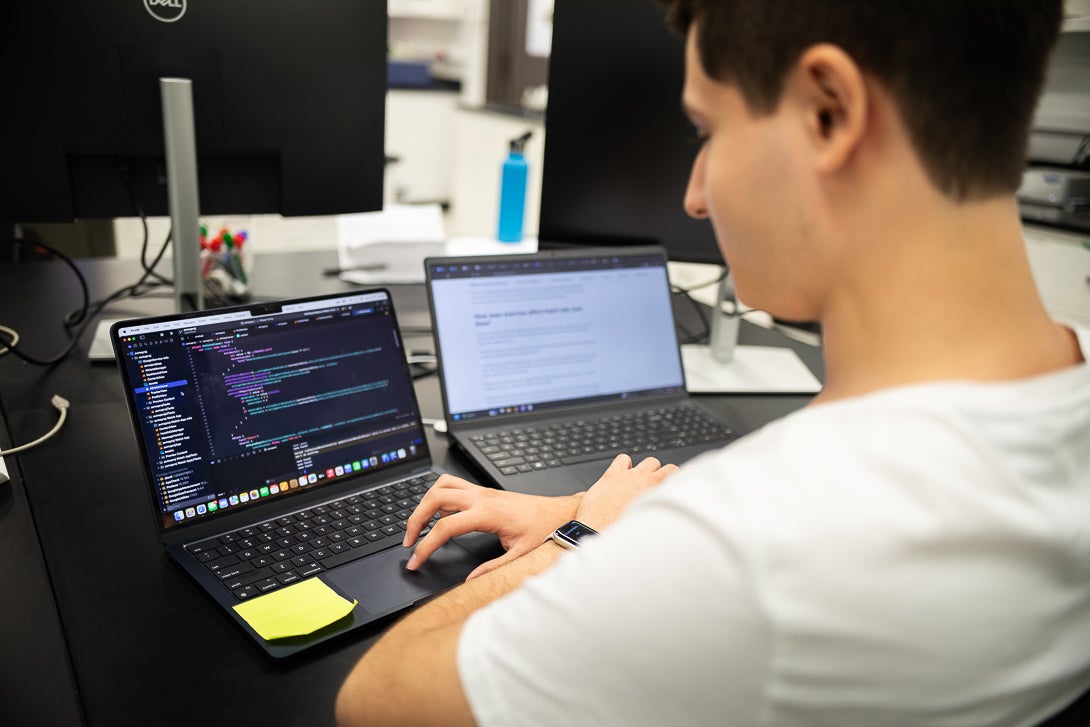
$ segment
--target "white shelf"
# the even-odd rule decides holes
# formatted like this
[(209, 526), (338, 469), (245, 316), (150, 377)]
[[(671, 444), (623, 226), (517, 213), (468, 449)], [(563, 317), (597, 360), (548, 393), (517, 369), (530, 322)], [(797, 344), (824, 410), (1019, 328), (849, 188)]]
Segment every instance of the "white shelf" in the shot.
[(1065, 0), (1064, 5), (1064, 9), (1065, 19), (1062, 28), (1062, 32), (1085, 32), (1090, 31), (1090, 0)]
[(1062, 26), (1061, 31), (1065, 33), (1078, 32), (1090, 32), (1090, 16), (1074, 16), (1065, 19)]
[(408, 18), (450, 21), (462, 21), (466, 14), (466, 7), (463, 0), (389, 0), (388, 7), (388, 14), (390, 18)]

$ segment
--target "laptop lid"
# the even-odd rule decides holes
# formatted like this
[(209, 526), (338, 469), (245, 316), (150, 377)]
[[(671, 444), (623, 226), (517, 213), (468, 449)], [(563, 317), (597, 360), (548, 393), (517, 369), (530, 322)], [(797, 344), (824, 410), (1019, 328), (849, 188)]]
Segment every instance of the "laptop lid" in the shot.
[(390, 475), (396, 470), (430, 467), (430, 456), (389, 292), (381, 289), (114, 323), (111, 334), (139, 447), (160, 539), (206, 534), (213, 523), (229, 527), (240, 518), (260, 519), (265, 509), (297, 497), (301, 508), (307, 492), (324, 497), (341, 481)]
[(665, 250), (651, 246), (459, 258), (428, 258), (425, 265), (448, 426), (453, 430), (485, 419), (496, 424), (553, 411), (685, 394), (685, 380), (675, 330)]

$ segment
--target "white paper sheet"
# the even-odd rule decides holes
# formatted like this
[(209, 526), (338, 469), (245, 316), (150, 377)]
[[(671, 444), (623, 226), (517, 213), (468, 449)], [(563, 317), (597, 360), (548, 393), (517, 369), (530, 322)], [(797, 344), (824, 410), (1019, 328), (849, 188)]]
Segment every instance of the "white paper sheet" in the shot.
[(391, 205), (379, 212), (342, 215), (337, 217), (338, 249), (338, 265), (341, 270), (340, 278), (348, 282), (365, 285), (383, 283), (411, 283), (424, 281), (423, 260), (429, 256), (440, 256), (446, 253), (446, 238), (441, 207), (436, 205)]
[(707, 346), (682, 345), (682, 359), (686, 377), (687, 389), (692, 393), (818, 393), (821, 389), (821, 383), (793, 350), (781, 347), (755, 346), (740, 345), (736, 346), (733, 360), (725, 365), (713, 359)]

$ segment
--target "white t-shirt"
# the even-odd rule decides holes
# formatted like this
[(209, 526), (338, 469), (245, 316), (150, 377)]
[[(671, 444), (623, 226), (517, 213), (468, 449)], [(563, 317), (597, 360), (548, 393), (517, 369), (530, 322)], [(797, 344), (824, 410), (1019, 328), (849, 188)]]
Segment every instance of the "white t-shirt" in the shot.
[[(519, 590), (472, 615), (458, 646), (458, 670), (474, 715), (481, 725), (932, 725), (1035, 724), (1071, 701), (1090, 681), (1090, 364), (1014, 383), (987, 384), (958, 382), (909, 386), (801, 410), (720, 451), (700, 457), (634, 504), (619, 522)], [(1090, 331), (1078, 331), (1085, 357), (1090, 359)]]

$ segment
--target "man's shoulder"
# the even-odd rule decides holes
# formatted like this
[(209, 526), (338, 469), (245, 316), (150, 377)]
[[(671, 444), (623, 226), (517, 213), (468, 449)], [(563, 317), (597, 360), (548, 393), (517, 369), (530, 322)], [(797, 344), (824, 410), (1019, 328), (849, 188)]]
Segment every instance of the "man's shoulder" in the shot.
[(746, 517), (754, 531), (789, 535), (796, 530), (819, 531), (845, 539), (848, 532), (871, 538), (879, 530), (857, 528), (852, 520), (864, 512), (869, 520), (896, 528), (905, 521), (932, 521), (939, 515), (955, 513), (967, 524), (995, 508), (1035, 508), (1051, 512), (1056, 505), (1058, 484), (1066, 484), (1065, 497), (1083, 497), (1090, 486), (1090, 470), (1084, 464), (1064, 471), (1056, 462), (1085, 462), (1084, 457), (1066, 457), (1066, 451), (1084, 451), (1088, 447), (1086, 423), (1090, 400), (1090, 387), (1076, 396), (1062, 377), (995, 386), (956, 382), (908, 387), (804, 408), (686, 466), (662, 493), (679, 509), (690, 508), (694, 517)]
[(829, 509), (828, 523), (837, 522), (847, 503), (867, 502), (869, 507), (889, 510), (891, 517), (903, 511), (904, 500), (911, 501), (924, 491), (961, 491), (970, 483), (988, 480), (1004, 458), (999, 438), (958, 400), (963, 387), (950, 386), (888, 392), (804, 408), (685, 466), (671, 487), (663, 489), (663, 495), (677, 501), (749, 512), (755, 516), (783, 522), (796, 513), (809, 522), (816, 513)]

